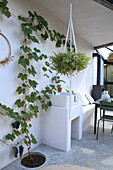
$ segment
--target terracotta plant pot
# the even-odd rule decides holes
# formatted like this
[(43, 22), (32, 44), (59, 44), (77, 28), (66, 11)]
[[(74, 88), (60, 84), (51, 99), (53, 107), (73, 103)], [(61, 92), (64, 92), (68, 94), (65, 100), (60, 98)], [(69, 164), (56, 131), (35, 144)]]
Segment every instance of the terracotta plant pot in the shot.
[(62, 87), (59, 87), (58, 90), (58, 92), (61, 92), (62, 91)]

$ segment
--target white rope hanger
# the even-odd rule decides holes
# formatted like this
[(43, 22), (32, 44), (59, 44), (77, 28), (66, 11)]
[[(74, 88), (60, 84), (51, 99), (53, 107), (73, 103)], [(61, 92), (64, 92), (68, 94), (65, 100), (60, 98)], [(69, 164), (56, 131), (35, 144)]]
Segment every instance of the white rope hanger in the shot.
[(70, 30), (70, 52), (72, 52), (72, 35), (73, 37), (73, 43), (75, 47), (75, 51), (77, 52), (77, 50), (75, 38), (74, 30), (72, 18), (72, 3), (70, 3), (70, 17), (67, 31), (66, 39), (65, 43), (64, 52), (66, 51), (66, 47), (68, 39), (69, 33)]
[[(75, 48), (75, 52), (77, 52), (77, 50), (75, 38), (74, 30), (72, 18), (72, 3), (70, 3), (70, 16), (67, 32), (66, 39), (65, 43), (64, 52), (66, 51), (67, 44), (69, 33), (70, 31), (70, 52), (72, 52), (72, 41), (73, 39), (73, 43)], [(72, 89), (71, 91), (72, 81), (72, 75), (70, 72), (70, 80), (69, 95), (69, 119), (71, 119), (71, 93)]]

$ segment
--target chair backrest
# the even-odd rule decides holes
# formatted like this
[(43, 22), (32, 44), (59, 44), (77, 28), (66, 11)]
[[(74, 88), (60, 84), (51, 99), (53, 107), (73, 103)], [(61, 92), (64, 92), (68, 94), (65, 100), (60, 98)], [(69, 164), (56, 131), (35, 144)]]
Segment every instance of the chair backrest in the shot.
[(103, 110), (113, 111), (113, 102), (101, 101), (100, 104), (100, 109)]

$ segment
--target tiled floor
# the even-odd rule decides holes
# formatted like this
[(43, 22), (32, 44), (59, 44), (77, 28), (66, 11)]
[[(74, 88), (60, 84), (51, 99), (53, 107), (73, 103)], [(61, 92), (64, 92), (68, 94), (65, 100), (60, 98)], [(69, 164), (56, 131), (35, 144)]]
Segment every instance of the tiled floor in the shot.
[(93, 126), (90, 126), (84, 133), (83, 131), (83, 136), (82, 140), (78, 141), (76, 140), (72, 140), (72, 145), (70, 151), (67, 153), (56, 149), (45, 145), (41, 145), (34, 149), (33, 151), (37, 151), (42, 153), (46, 155), (46, 162), (41, 166), (37, 168), (27, 168), (23, 167), (20, 163), (20, 159), (17, 160), (13, 162), (9, 165), (3, 168), (2, 170), (21, 170), (32, 169), (34, 170), (39, 169), (45, 166), (51, 165), (62, 164), (67, 164), (78, 165), (88, 167), (92, 169), (99, 170), (113, 170), (113, 134), (111, 134), (111, 123), (109, 126), (108, 122), (105, 127), (106, 127), (104, 134), (102, 131), (102, 128), (100, 128), (99, 134), (99, 138), (100, 139), (96, 140), (96, 136), (93, 133)]

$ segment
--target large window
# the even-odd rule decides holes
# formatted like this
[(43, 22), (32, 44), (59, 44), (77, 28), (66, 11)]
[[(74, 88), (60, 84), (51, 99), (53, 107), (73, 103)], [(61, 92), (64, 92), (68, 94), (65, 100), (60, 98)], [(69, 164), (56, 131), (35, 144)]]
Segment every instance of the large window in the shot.
[(98, 48), (96, 49), (97, 53), (102, 56), (103, 62), (104, 60), (104, 84), (105, 90), (108, 90), (111, 97), (113, 97), (113, 62), (108, 62), (107, 60), (111, 52), (112, 54), (113, 52), (113, 46), (104, 46), (106, 47)]
[(109, 91), (110, 96), (113, 97), (113, 65), (107, 64), (105, 64), (104, 69), (104, 83), (105, 89)]

